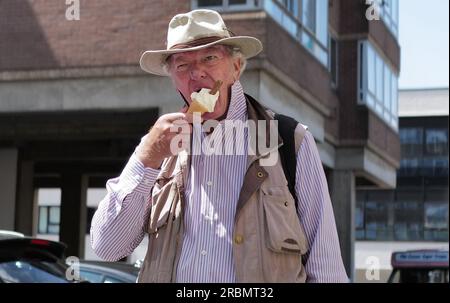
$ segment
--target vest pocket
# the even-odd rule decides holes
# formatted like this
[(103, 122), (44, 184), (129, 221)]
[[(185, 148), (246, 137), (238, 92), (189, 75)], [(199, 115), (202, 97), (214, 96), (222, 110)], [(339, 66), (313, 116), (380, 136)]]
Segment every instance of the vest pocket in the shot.
[[(173, 179), (164, 185), (160, 192), (153, 196), (153, 201), (152, 205), (151, 212), (148, 224), (148, 234), (156, 233), (159, 229), (167, 224), (169, 219), (172, 219), (174, 210), (173, 209), (174, 202), (178, 199), (178, 192), (176, 183)], [(164, 187), (170, 187), (170, 189), (164, 190)]]
[(269, 249), (275, 252), (280, 253), (305, 254), (307, 250), (306, 243), (306, 238), (298, 218), (295, 207), (294, 202), (292, 198), (288, 198), (284, 195), (272, 195), (265, 193), (262, 198), (264, 215), (266, 244)]

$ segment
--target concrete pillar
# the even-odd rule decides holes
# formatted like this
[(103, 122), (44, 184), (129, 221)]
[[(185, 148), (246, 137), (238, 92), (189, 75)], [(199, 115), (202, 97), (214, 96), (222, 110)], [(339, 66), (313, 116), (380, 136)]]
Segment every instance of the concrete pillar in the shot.
[(88, 177), (79, 172), (75, 172), (68, 170), (61, 177), (61, 197), (60, 232), (60, 240), (69, 246), (66, 252), (66, 256), (76, 256), (80, 258), (84, 258), (86, 219), (86, 202), (88, 183)]
[(18, 177), (16, 206), (15, 223), (15, 230), (30, 236), (35, 236), (37, 232), (37, 227), (38, 209), (37, 202), (34, 198), (34, 188), (33, 184), (34, 164), (32, 161), (20, 161), (18, 168)]
[(0, 191), (1, 195), (0, 200), (0, 229), (9, 230), (14, 230), (15, 226), (16, 196), (17, 172), (18, 150), (13, 148), (9, 149), (0, 149)]
[(350, 170), (333, 170), (330, 175), (330, 191), (337, 228), (343, 260), (349, 278), (353, 281), (355, 276), (354, 254), (355, 232), (355, 222), (354, 218), (355, 206), (355, 178), (353, 172)]

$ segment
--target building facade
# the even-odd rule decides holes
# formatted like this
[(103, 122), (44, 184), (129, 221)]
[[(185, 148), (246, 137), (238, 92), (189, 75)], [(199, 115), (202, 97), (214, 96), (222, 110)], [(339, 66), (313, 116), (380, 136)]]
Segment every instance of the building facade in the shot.
[(400, 47), (398, 43), (398, 0), (387, 0), (370, 4), (362, 0), (211, 0), (174, 1), (170, 0), (115, 0), (79, 1), (79, 20), (67, 20), (68, 5), (63, 1), (4, 0), (0, 4), (0, 60), (0, 162), (3, 168), (0, 177), (4, 198), (1, 203), (1, 228), (37, 234), (38, 214), (35, 192), (40, 188), (61, 188), (61, 202), (58, 237), (69, 245), (69, 254), (84, 256), (85, 226), (89, 224), (86, 206), (86, 189), (103, 187), (107, 179), (118, 174), (140, 138), (161, 114), (179, 110), (183, 103), (168, 79), (146, 74), (138, 67), (139, 55), (146, 49), (164, 48), (167, 25), (172, 16), (196, 8), (209, 8), (220, 11), (232, 34), (256, 36), (264, 44), (264, 51), (249, 62), (241, 81), (246, 92), (274, 110), (291, 116), (307, 125), (316, 140), (327, 176), (345, 265), (350, 277), (354, 277), (354, 257), (356, 189), (361, 186), (389, 190), (396, 186), (396, 171), (400, 164), (397, 85), (400, 68)]
[(448, 187), (449, 165), (448, 137), (449, 91), (445, 89), (421, 89), (401, 90), (399, 98), (399, 131), (401, 146), (401, 165), (397, 175), (397, 186), (395, 190), (385, 190), (361, 189), (357, 190), (356, 213), (356, 253), (359, 258), (357, 262), (358, 277), (359, 281), (365, 281), (365, 260), (369, 255), (379, 258), (380, 267), (384, 274), (381, 278), (385, 282), (391, 269), (390, 258), (393, 251), (401, 251), (413, 249), (430, 249), (443, 248), (448, 250), (449, 232), (449, 206)]

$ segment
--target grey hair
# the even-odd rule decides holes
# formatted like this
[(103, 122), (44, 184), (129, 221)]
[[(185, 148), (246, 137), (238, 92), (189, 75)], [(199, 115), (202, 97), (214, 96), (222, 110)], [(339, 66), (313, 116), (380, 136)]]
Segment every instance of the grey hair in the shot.
[(245, 70), (247, 65), (247, 58), (246, 58), (238, 47), (229, 45), (224, 45), (225, 47), (228, 51), (231, 57), (236, 58), (234, 59), (239, 59), (240, 63), (240, 69), (239, 78)]
[[(243, 54), (239, 48), (236, 46), (223, 44), (219, 46), (223, 46), (225, 48), (227, 52), (232, 58), (239, 59), (240, 63), (240, 70), (239, 77), (241, 76), (245, 69), (247, 65), (247, 59)], [(163, 69), (165, 73), (169, 74), (169, 66), (170, 56), (169, 56), (163, 60)]]

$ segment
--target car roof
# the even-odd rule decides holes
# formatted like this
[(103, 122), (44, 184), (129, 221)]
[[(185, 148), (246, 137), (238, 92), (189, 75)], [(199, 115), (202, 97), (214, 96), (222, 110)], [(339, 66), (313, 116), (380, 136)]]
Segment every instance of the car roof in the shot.
[(22, 233), (16, 232), (17, 231), (4, 230), (0, 230), (0, 240), (15, 238), (22, 238), (26, 236)]
[(65, 251), (67, 247), (64, 243), (43, 239), (28, 237), (20, 237), (14, 238), (0, 239), (0, 260), (15, 260), (21, 258), (26, 258), (39, 259), (53, 261), (64, 258)]

